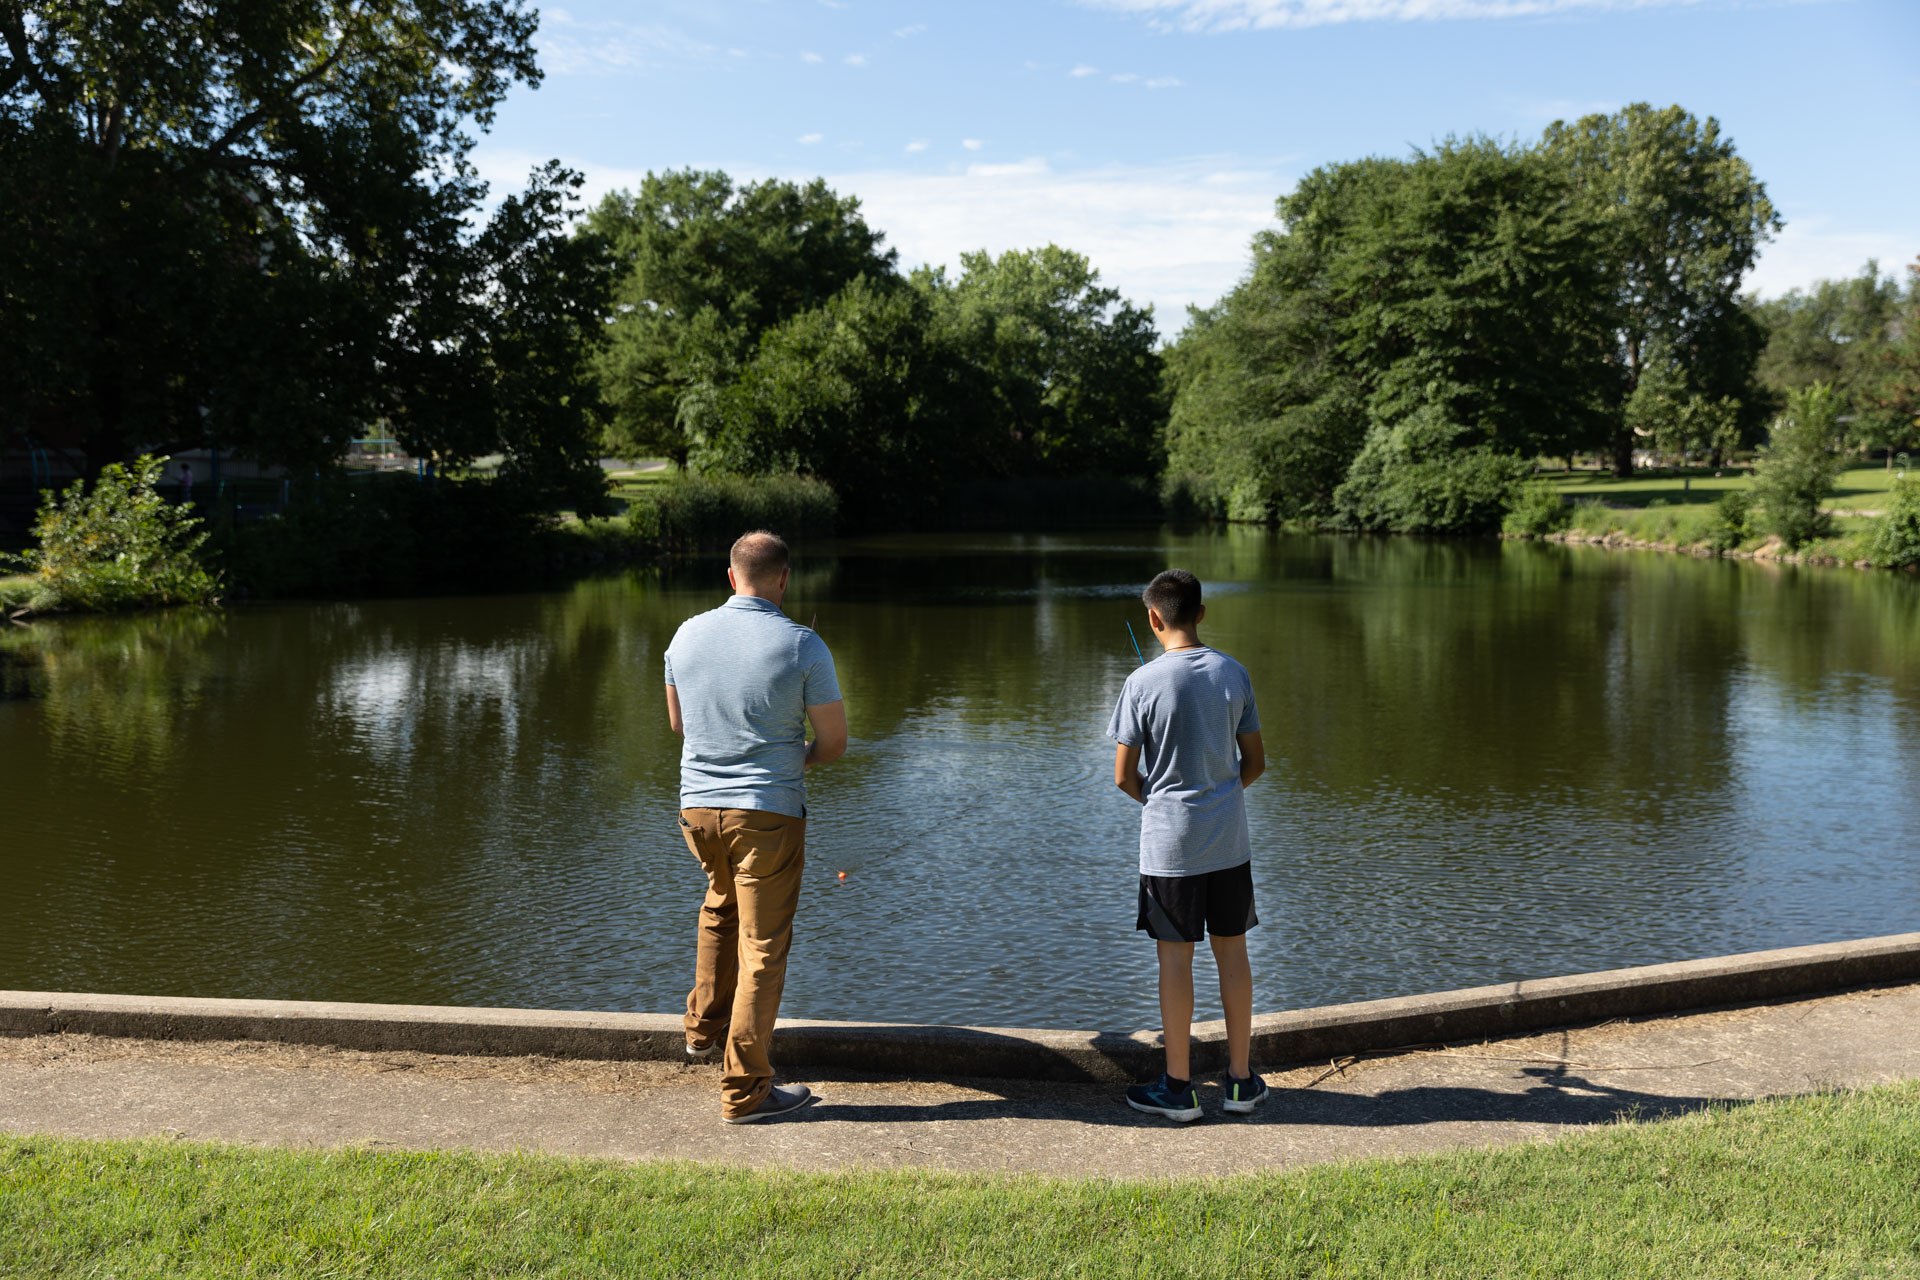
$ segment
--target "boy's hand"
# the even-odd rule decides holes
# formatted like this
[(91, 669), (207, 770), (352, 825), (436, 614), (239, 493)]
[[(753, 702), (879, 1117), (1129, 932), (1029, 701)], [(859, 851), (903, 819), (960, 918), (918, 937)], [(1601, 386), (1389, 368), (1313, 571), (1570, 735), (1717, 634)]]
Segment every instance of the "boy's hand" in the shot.
[(1144, 804), (1143, 777), (1139, 771), (1140, 747), (1117, 744), (1115, 760), (1115, 785), (1137, 802)]
[(1256, 731), (1236, 735), (1240, 753), (1240, 779), (1243, 789), (1247, 788), (1265, 772), (1266, 764), (1263, 741), (1260, 732)]

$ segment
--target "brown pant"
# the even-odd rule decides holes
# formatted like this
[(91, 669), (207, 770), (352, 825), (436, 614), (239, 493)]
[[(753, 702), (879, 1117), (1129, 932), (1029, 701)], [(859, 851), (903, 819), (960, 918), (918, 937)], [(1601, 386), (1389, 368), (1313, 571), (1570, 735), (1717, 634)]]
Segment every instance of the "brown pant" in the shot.
[(683, 835), (708, 876), (709, 887), (700, 912), (694, 985), (688, 997), (685, 1025), (689, 1045), (701, 1049), (726, 1036), (721, 1111), (735, 1117), (755, 1110), (771, 1088), (772, 1075), (769, 1048), (783, 990), (804, 858), (805, 819), (758, 810), (690, 808), (679, 811)]

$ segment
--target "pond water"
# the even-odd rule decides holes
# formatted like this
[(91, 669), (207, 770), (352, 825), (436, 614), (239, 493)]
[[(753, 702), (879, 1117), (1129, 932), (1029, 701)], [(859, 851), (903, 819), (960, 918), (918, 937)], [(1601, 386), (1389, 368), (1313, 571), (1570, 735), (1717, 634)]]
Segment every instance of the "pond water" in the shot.
[[(1193, 568), (1209, 586), (1205, 638), (1252, 670), (1271, 766), (1249, 795), (1261, 924), (1250, 937), (1259, 1010), (1277, 1009), (1920, 929), (1920, 581), (1851, 571), (1786, 569), (1580, 548), (1288, 536), (1235, 531), (897, 538), (802, 549), (788, 608), (834, 647), (854, 739), (847, 759), (812, 776), (806, 881), (784, 1012), (795, 1017), (1126, 1029), (1157, 1024), (1152, 945), (1133, 930), (1137, 809), (1112, 787), (1105, 720), (1134, 656), (1125, 631), (1143, 581), (1168, 564)], [(689, 982), (700, 873), (676, 833), (677, 740), (666, 728), (660, 656), (679, 621), (724, 599), (722, 565), (708, 561), (518, 596), (278, 606), (10, 629), (0, 646), (0, 987), (677, 1012)], [(1199, 1016), (1218, 1016), (1203, 960)]]

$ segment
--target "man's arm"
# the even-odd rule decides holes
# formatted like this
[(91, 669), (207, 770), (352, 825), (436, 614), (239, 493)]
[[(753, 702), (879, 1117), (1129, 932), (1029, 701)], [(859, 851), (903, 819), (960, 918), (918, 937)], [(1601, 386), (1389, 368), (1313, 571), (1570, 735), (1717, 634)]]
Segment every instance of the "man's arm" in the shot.
[(843, 756), (848, 746), (848, 729), (843, 699), (806, 707), (806, 715), (813, 728), (814, 737), (807, 747), (804, 765), (809, 768), (833, 762)]
[(1266, 763), (1263, 741), (1258, 730), (1236, 735), (1241, 758), (1240, 777), (1243, 789), (1252, 785), (1265, 771)]
[(1137, 802), (1144, 804), (1143, 784), (1144, 779), (1139, 770), (1141, 747), (1117, 743), (1115, 759), (1115, 785)]
[(665, 687), (669, 720), (671, 729), (675, 734), (684, 736), (684, 723), (682, 711), (675, 686), (668, 683)]

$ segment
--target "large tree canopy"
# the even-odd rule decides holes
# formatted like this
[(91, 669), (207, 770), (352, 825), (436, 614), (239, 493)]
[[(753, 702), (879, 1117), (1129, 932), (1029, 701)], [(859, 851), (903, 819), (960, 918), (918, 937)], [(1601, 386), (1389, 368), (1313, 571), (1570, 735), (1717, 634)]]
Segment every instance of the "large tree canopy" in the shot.
[(961, 254), (961, 274), (949, 284), (943, 273), (923, 273), (918, 279), (940, 302), (948, 334), (993, 387), (993, 398), (1009, 448), (1008, 463), (1018, 469), (1067, 474), (1092, 472), (1150, 475), (1159, 469), (1164, 408), (1162, 370), (1150, 308), (1134, 308), (1118, 291), (1099, 284), (1099, 273), (1083, 255), (1052, 244), (1035, 250)]
[[(1199, 315), (1172, 362), (1178, 394), (1170, 427), (1170, 472), (1239, 517), (1323, 518), (1336, 512), (1363, 526), (1436, 528), (1428, 512), (1390, 511), (1378, 494), (1409, 491), (1394, 475), (1463, 454), (1476, 480), (1508, 474), (1482, 457), (1557, 451), (1593, 434), (1610, 375), (1604, 352), (1603, 280), (1562, 170), (1537, 153), (1476, 139), (1449, 143), (1405, 161), (1371, 160), (1317, 169), (1279, 204), (1283, 230), (1257, 236), (1249, 279), (1211, 312)], [(1472, 503), (1478, 523), (1503, 495)], [(1364, 498), (1354, 481), (1379, 492)]]
[(684, 464), (694, 444), (682, 419), (682, 400), (694, 387), (723, 385), (749, 359), (764, 333), (788, 319), (823, 305), (859, 277), (878, 279), (893, 274), (894, 255), (860, 216), (858, 200), (837, 195), (818, 178), (804, 186), (776, 180), (737, 187), (725, 173), (685, 170), (647, 175), (636, 192), (611, 192), (588, 217), (584, 230), (607, 241), (618, 266), (614, 312), (596, 368), (611, 411), (607, 447), (630, 456), (665, 454)]
[(581, 370), (582, 345), (596, 339), (605, 289), (596, 247), (562, 235), (574, 176), (550, 164), (486, 220), (477, 214), (486, 192), (467, 159), (472, 137), (513, 82), (538, 83), (531, 42), (536, 17), (516, 0), (0, 0), (0, 190), (0, 341), (10, 353), (0, 377), (0, 430), (74, 452), (92, 469), (145, 448), (210, 443), (269, 461), (319, 468), (336, 462), (348, 441), (383, 420), (412, 452), (457, 460), (504, 451), (510, 470), (552, 481), (586, 479), (595, 397)]
[(1740, 287), (1762, 244), (1782, 225), (1762, 185), (1711, 116), (1703, 122), (1676, 105), (1659, 110), (1638, 102), (1612, 115), (1593, 115), (1548, 127), (1542, 143), (1545, 152), (1566, 167), (1600, 233), (1594, 245), (1606, 258), (1613, 312), (1612, 354), (1620, 370), (1609, 443), (1616, 474), (1630, 475), (1639, 434), (1704, 404), (1734, 402), (1751, 427), (1763, 420), (1767, 409), (1752, 396), (1752, 377), (1765, 335), (1740, 303)]
[(1511, 462), (1601, 446), (1626, 470), (1637, 447), (1722, 453), (1765, 417), (1767, 399), (1752, 382), (1763, 334), (1737, 293), (1759, 245), (1779, 224), (1761, 186), (1712, 120), (1641, 106), (1551, 127), (1534, 147), (1469, 138), (1400, 160), (1378, 158), (1320, 168), (1278, 203), (1280, 229), (1256, 235), (1249, 276), (1213, 309), (1198, 313), (1168, 361), (1175, 396), (1168, 425), (1168, 485), (1236, 518), (1337, 519), (1364, 527), (1461, 530), (1495, 521), (1517, 473)]

